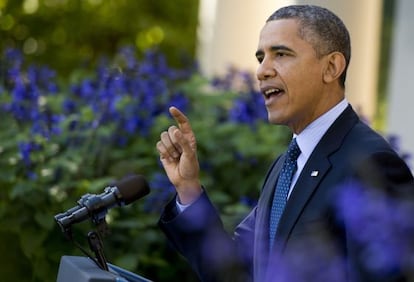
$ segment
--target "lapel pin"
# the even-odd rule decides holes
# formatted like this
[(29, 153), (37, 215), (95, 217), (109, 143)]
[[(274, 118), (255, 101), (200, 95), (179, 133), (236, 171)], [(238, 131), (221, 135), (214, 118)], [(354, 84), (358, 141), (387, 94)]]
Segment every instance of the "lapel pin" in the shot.
[(319, 171), (316, 170), (311, 172), (311, 176), (314, 177), (318, 176)]

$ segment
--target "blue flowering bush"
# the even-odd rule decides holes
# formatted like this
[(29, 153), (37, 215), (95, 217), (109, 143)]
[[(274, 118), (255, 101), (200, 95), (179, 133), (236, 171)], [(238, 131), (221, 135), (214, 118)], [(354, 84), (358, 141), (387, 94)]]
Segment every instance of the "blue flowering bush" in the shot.
[[(7, 49), (0, 59), (0, 105), (2, 113), (0, 127), (0, 222), (0, 249), (4, 255), (0, 258), (1, 276), (4, 281), (55, 281), (58, 269), (60, 257), (64, 255), (85, 255), (65, 238), (54, 220), (54, 216), (74, 206), (81, 196), (87, 193), (100, 194), (105, 186), (130, 174), (139, 174), (146, 177), (151, 187), (150, 195), (125, 207), (110, 209), (106, 217), (110, 233), (103, 238), (105, 253), (109, 262), (157, 281), (168, 281), (180, 276), (182, 281), (192, 281), (194, 277), (180, 257), (170, 249), (157, 226), (157, 221), (164, 205), (175, 193), (160, 164), (155, 146), (160, 133), (174, 123), (168, 113), (168, 107), (174, 105), (187, 114), (198, 139), (199, 157), (202, 168), (202, 181), (222, 213), (227, 228), (231, 229), (255, 202), (266, 170), (271, 162), (283, 149), (289, 137), (284, 129), (268, 125), (266, 111), (251, 74), (231, 69), (225, 76), (208, 80), (199, 73), (195, 64), (191, 63), (186, 68), (178, 69), (169, 66), (163, 55), (156, 50), (149, 50), (139, 58), (133, 49), (126, 47), (112, 58), (103, 60), (94, 70), (77, 68), (69, 78), (63, 78), (47, 67), (26, 64), (19, 50)], [(87, 249), (86, 233), (95, 227), (88, 220), (72, 227), (75, 240)]]

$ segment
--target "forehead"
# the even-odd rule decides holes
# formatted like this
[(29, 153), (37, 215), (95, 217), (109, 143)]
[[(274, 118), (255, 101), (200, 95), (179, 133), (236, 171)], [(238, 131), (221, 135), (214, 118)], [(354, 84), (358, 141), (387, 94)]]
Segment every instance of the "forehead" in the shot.
[(281, 19), (279, 20), (273, 20), (266, 23), (262, 29), (260, 33), (259, 42), (259, 49), (266, 49), (274, 45), (284, 45), (288, 46), (298, 44), (307, 44), (299, 35), (299, 24), (297, 20), (293, 19)]

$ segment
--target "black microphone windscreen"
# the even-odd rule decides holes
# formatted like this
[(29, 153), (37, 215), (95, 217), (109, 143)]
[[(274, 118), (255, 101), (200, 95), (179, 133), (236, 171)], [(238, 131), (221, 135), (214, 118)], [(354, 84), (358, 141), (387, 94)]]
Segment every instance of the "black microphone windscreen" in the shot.
[(139, 175), (132, 175), (124, 178), (115, 184), (118, 189), (120, 193), (125, 204), (126, 205), (147, 195), (150, 191), (149, 185), (147, 181), (143, 176)]

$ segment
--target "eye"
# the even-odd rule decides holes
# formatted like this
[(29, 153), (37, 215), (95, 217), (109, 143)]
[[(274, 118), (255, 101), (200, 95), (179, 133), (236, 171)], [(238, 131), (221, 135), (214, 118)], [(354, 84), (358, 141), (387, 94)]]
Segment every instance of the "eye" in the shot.
[(256, 56), (257, 61), (260, 63), (262, 63), (263, 59), (264, 61), (264, 56)]
[(257, 50), (255, 54), (255, 56), (258, 62), (261, 63), (263, 62), (265, 55), (263, 51), (261, 50)]

